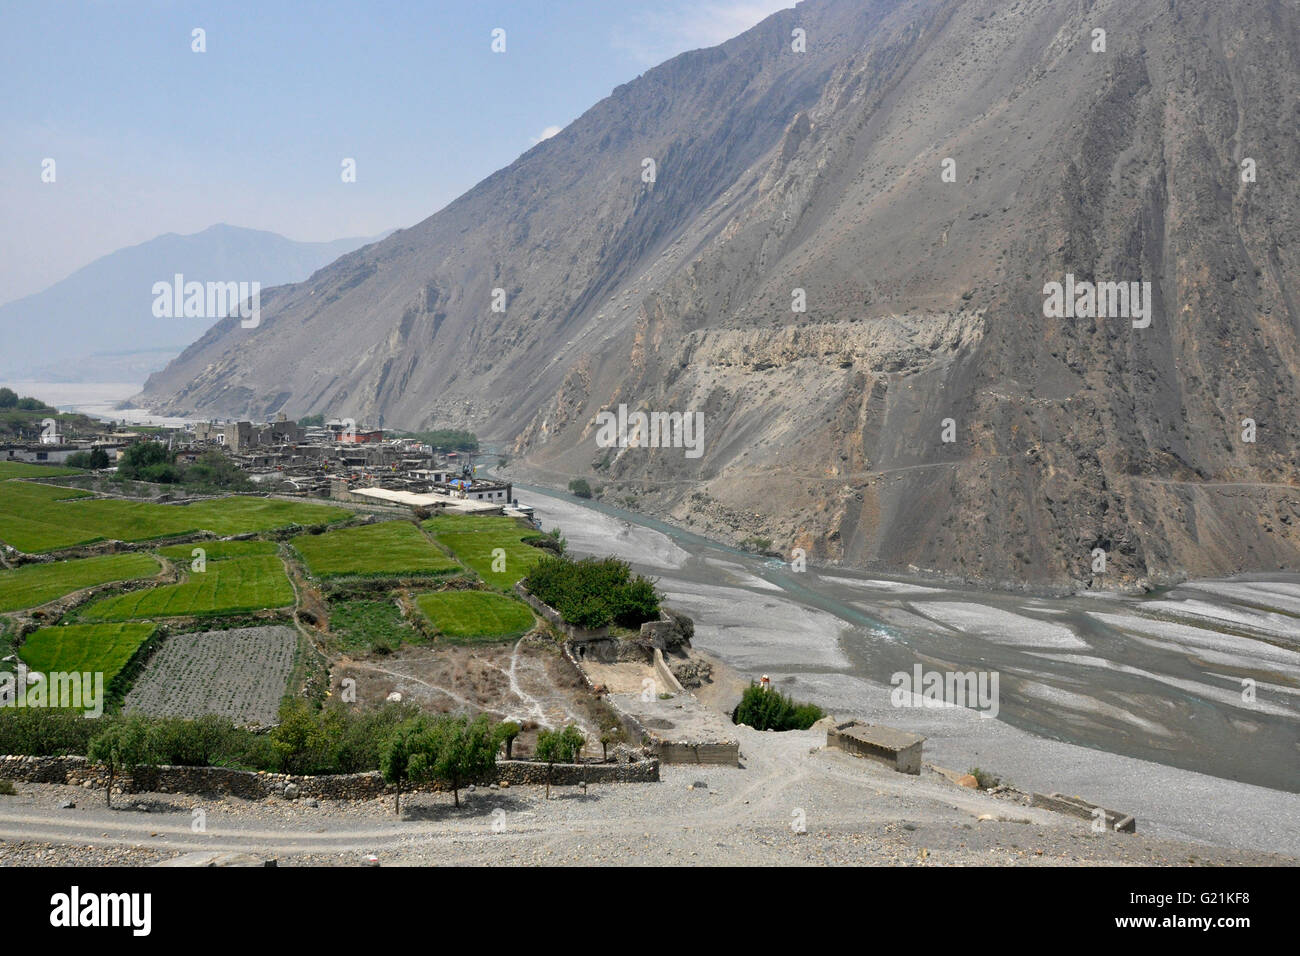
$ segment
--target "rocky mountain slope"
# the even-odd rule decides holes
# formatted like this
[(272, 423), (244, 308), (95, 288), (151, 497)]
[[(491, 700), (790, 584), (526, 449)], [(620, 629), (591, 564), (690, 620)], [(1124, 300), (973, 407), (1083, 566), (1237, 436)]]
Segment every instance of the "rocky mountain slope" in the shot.
[[(263, 293), (260, 329), (222, 322), (149, 383), (143, 398), (162, 412), (237, 415), (326, 411), (398, 426), (467, 425), (514, 446), (523, 474), (555, 481), (582, 474), (611, 495), (709, 533), (806, 549), (810, 561), (931, 570), (989, 583), (1098, 586), (1300, 564), (1300, 306), (1297, 302), (1300, 147), (1300, 8), (1287, 0), (929, 0), (808, 0), (719, 47), (681, 55), (619, 89), (566, 129), (419, 225), (341, 259), (304, 283)], [(703, 413), (704, 449), (598, 447), (597, 413), (621, 404), (650, 411)], [(1045, 284), (1080, 281), (1150, 283), (1150, 317), (1047, 318)], [(806, 31), (807, 52), (791, 50), (794, 29)], [(655, 160), (654, 182), (643, 182), (644, 159)]]

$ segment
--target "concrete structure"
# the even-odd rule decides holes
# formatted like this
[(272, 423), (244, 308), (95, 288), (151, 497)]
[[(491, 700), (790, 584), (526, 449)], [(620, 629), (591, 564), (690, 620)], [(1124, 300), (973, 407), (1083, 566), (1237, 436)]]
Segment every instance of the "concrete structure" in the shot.
[(246, 453), (254, 449), (296, 444), (304, 439), (305, 431), (295, 422), (290, 421), (280, 414), (275, 421), (263, 424), (257, 424), (247, 421), (229, 423), (199, 422), (194, 425), (194, 440), (203, 443), (214, 443), (223, 446), (236, 453)]
[(899, 772), (919, 775), (921, 767), (922, 748), (924, 737), (892, 728), (851, 720), (834, 725), (827, 732), (827, 746), (837, 748), (853, 754), (884, 763)]
[(739, 762), (739, 740), (733, 724), (689, 693), (680, 693), (662, 700), (658, 693), (667, 691), (667, 687), (653, 686), (638, 694), (609, 694), (608, 699), (629, 726), (641, 735), (653, 753), (665, 764), (704, 764), (737, 766)]
[(1031, 798), (1031, 806), (1043, 808), (1093, 821), (1104, 821), (1105, 828), (1115, 832), (1136, 833), (1135, 817), (1095, 805), (1079, 798), (1055, 793), (1048, 795), (1035, 792)]
[(69, 456), (78, 452), (91, 450), (91, 446), (67, 444), (30, 443), (17, 443), (0, 446), (0, 459), (42, 464), (63, 464)]

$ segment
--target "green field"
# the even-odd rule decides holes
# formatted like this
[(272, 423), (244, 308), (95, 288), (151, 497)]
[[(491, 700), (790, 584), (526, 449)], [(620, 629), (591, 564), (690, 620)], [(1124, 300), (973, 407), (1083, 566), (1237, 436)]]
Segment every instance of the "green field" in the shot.
[(417, 527), (405, 521), (392, 521), (333, 531), (318, 535), (304, 535), (295, 538), (292, 543), (313, 575), (324, 578), (352, 575), (374, 577), (436, 575), (459, 570), (459, 565), (433, 545)]
[(0, 480), (15, 478), (31, 478), (64, 476), (83, 473), (78, 469), (74, 469), (58, 466), (36, 464), (6, 460), (0, 462)]
[(119, 673), (139, 647), (150, 637), (155, 627), (150, 624), (131, 623), (127, 624), (88, 624), (47, 627), (30, 634), (18, 653), (29, 669), (42, 673), (59, 672), (103, 672), (105, 686)]
[(194, 559), (193, 553), (194, 549), (203, 549), (207, 562), (239, 557), (275, 555), (279, 552), (277, 542), (257, 540), (225, 541), (216, 541), (200, 541), (177, 545), (171, 545), (158, 549), (160, 554), (176, 562), (189, 566)]
[(404, 618), (393, 600), (348, 600), (332, 604), (329, 613), (329, 636), (343, 653), (372, 652), (378, 648), (391, 652), (408, 643), (424, 643), (422, 636)]
[(44, 564), (25, 565), (12, 570), (0, 570), (0, 612), (38, 606), (84, 588), (112, 582), (134, 580), (152, 577), (161, 570), (157, 560), (148, 554), (126, 553)]
[(110, 498), (93, 498), (78, 490), (23, 482), (0, 482), (0, 539), (21, 551), (39, 553), (107, 539), (143, 541), (207, 531), (221, 536), (268, 531), (296, 524), (306, 525), (325, 523), (347, 518), (349, 512), (326, 505), (242, 496), (232, 496), (206, 500), (187, 505), (164, 505), (145, 501)]
[(416, 604), (439, 632), (454, 643), (499, 640), (518, 637), (532, 629), (536, 620), (530, 608), (518, 600), (492, 592), (480, 591), (445, 591), (421, 595), (416, 600)]
[(86, 620), (123, 620), (180, 616), (203, 616), (252, 612), (289, 606), (294, 603), (294, 592), (279, 558), (275, 556), (249, 556), (209, 562), (206, 572), (190, 573), (183, 583), (123, 594), (93, 603), (82, 611)]
[[(540, 537), (539, 532), (524, 525), (516, 519), (507, 517), (451, 515), (434, 517), (425, 522), (425, 527), (464, 564), (472, 569), (489, 585), (504, 590), (512, 588), (544, 551), (523, 543), (524, 539)], [(504, 568), (499, 571), (493, 569), (494, 564), (501, 567), (496, 549), (504, 550)]]

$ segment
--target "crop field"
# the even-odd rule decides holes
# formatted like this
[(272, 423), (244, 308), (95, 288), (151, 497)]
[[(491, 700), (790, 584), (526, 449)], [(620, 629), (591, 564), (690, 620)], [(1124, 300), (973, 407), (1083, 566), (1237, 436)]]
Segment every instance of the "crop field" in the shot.
[[(525, 539), (540, 537), (539, 532), (525, 526), (515, 519), (506, 517), (450, 515), (434, 517), (425, 522), (425, 527), (464, 564), (472, 569), (489, 585), (506, 591), (525, 575), (537, 558), (546, 552), (523, 543)], [(494, 571), (494, 564), (503, 569)]]
[(104, 540), (144, 541), (205, 531), (224, 536), (267, 531), (296, 524), (320, 524), (347, 518), (349, 512), (326, 505), (237, 496), (206, 500), (187, 505), (164, 505), (146, 501), (91, 497), (78, 490), (24, 482), (0, 482), (0, 539), (23, 552), (36, 553)]
[(177, 545), (171, 545), (158, 549), (158, 553), (174, 561), (189, 566), (194, 559), (193, 550), (202, 549), (206, 561), (213, 561), (239, 557), (274, 555), (278, 553), (277, 542), (256, 540), (228, 541), (216, 541), (200, 541)]
[(126, 553), (63, 561), (48, 564), (26, 565), (10, 570), (0, 570), (0, 612), (35, 607), (84, 588), (114, 582), (149, 578), (159, 573), (160, 566), (153, 556), (140, 553)]
[(83, 473), (80, 470), (66, 467), (35, 464), (8, 460), (0, 462), (0, 480), (19, 478), (57, 477)]
[(224, 716), (239, 724), (273, 724), (294, 665), (298, 637), (290, 627), (272, 626), (173, 635), (167, 638), (149, 660), (124, 701), (124, 710), (139, 710), (154, 716), (197, 717), (208, 713)]
[(535, 619), (530, 607), (517, 600), (494, 592), (480, 591), (445, 591), (421, 595), (416, 600), (416, 604), (439, 632), (454, 643), (502, 640), (521, 636), (534, 627)]
[(331, 643), (344, 653), (365, 653), (377, 650), (394, 651), (403, 645), (425, 643), (422, 635), (406, 620), (393, 600), (361, 600), (336, 601), (329, 608), (329, 626)]
[(190, 572), (185, 582), (114, 596), (91, 604), (82, 611), (86, 620), (117, 620), (244, 613), (289, 606), (294, 603), (294, 592), (279, 558), (275, 556), (250, 556), (211, 561), (203, 573)]
[(43, 628), (29, 635), (19, 650), (19, 656), (31, 670), (42, 672), (103, 672), (106, 687), (154, 631), (154, 625), (138, 623), (98, 623), (60, 626)]
[(323, 534), (299, 536), (292, 541), (311, 573), (320, 578), (354, 575), (371, 577), (437, 575), (459, 570), (459, 565), (433, 545), (417, 527), (405, 521), (391, 521), (376, 524), (327, 532)]

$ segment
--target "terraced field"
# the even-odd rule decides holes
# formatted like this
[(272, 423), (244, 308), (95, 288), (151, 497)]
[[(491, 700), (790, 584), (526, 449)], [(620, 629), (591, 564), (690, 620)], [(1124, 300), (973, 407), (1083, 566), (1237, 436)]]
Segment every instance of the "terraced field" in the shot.
[(0, 480), (7, 480), (13, 478), (26, 478), (57, 477), (83, 473), (78, 469), (5, 460), (0, 462)]
[(388, 577), (394, 576), (439, 575), (459, 570), (459, 564), (435, 547), (417, 527), (407, 521), (391, 521), (376, 524), (327, 532), (319, 535), (304, 535), (293, 539), (293, 545), (312, 574), (320, 578), (347, 576)]
[(19, 656), (31, 670), (42, 672), (103, 672), (106, 687), (154, 631), (154, 625), (141, 623), (94, 623), (43, 628), (29, 635), (19, 650)]
[(0, 570), (0, 611), (9, 611), (38, 606), (84, 588), (112, 582), (136, 580), (153, 577), (161, 570), (158, 561), (148, 554), (126, 553), (35, 565), (27, 565), (11, 570)]
[(189, 566), (194, 559), (193, 551), (201, 548), (207, 561), (221, 560), (237, 557), (274, 555), (278, 553), (278, 546), (276, 542), (259, 540), (219, 541), (202, 541), (168, 546), (158, 549), (158, 553), (174, 561)]
[(290, 627), (272, 626), (173, 635), (167, 638), (147, 663), (124, 702), (124, 710), (137, 709), (154, 716), (193, 717), (215, 713), (241, 724), (273, 724), (294, 665), (298, 637)]
[(513, 598), (487, 591), (445, 591), (421, 595), (416, 600), (417, 606), (439, 632), (454, 643), (503, 640), (516, 638), (531, 630), (535, 623), (534, 615), (528, 606)]
[(232, 496), (201, 501), (186, 505), (166, 505), (143, 501), (92, 497), (75, 489), (17, 481), (0, 482), (0, 540), (24, 552), (37, 553), (103, 540), (144, 541), (205, 531), (224, 536), (268, 531), (297, 524), (306, 525), (327, 523), (347, 518), (350, 512), (327, 505), (243, 496)]
[(540, 537), (540, 533), (511, 517), (451, 515), (431, 518), (423, 524), (444, 547), (448, 548), (461, 562), (475, 571), (483, 581), (498, 589), (508, 590), (525, 575), (533, 563), (545, 552), (524, 543), (524, 539)]
[(209, 560), (206, 571), (199, 573), (190, 572), (184, 582), (116, 596), (92, 603), (81, 612), (86, 620), (121, 620), (244, 613), (290, 606), (294, 603), (294, 593), (279, 557), (268, 555)]

